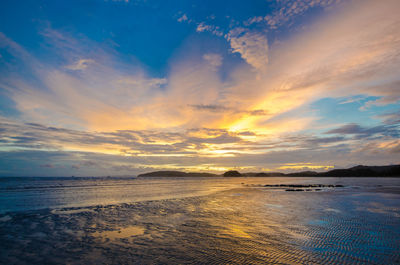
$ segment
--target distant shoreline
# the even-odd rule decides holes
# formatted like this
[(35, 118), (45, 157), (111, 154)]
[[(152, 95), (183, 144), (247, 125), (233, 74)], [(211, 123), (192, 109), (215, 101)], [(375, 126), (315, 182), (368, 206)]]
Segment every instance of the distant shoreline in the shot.
[(226, 172), (222, 174), (217, 174), (197, 172), (168, 171), (158, 171), (140, 174), (137, 176), (138, 178), (147, 177), (400, 177), (400, 165), (376, 166), (366, 166), (360, 165), (351, 168), (345, 169), (336, 169), (325, 172), (305, 171), (292, 173), (270, 172), (255, 172), (241, 173), (237, 171), (232, 170)]

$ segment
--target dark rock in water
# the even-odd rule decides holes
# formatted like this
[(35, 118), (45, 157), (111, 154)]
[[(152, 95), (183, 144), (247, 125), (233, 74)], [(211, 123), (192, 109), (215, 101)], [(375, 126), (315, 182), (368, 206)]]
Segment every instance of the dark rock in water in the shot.
[(224, 177), (240, 177), (243, 175), (237, 171), (231, 170), (233, 171), (228, 171), (223, 174)]
[(304, 189), (287, 189), (284, 191), (304, 191)]
[(322, 184), (311, 184), (307, 185), (303, 184), (278, 184), (274, 185), (268, 184), (263, 186), (266, 187), (270, 187), (287, 188), (316, 188), (327, 187), (331, 188), (340, 187), (345, 187), (342, 185)]

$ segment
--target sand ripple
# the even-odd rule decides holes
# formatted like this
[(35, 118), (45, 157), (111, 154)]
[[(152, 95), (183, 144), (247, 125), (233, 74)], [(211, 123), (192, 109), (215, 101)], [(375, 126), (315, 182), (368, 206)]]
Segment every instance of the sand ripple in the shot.
[(400, 196), (365, 192), (356, 193), (346, 190), (335, 192), (304, 192), (296, 193), (259, 189), (245, 187), (240, 189), (220, 192), (212, 195), (179, 199), (163, 200), (84, 208), (73, 208), (53, 210), (42, 210), (19, 213), (10, 213), (0, 216), (0, 260), (5, 264), (222, 264), (400, 264), (400, 221), (399, 215)]

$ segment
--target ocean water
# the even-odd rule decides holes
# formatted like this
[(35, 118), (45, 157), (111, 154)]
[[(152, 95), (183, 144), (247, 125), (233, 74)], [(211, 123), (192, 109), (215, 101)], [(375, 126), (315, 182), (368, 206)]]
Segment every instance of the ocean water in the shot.
[[(277, 178), (147, 178), (139, 179), (117, 178), (0, 178), (0, 264), (400, 264), (400, 178)], [(340, 185), (344, 187), (331, 187), (305, 188), (301, 191), (286, 191), (287, 187), (263, 187), (267, 184), (311, 184)]]

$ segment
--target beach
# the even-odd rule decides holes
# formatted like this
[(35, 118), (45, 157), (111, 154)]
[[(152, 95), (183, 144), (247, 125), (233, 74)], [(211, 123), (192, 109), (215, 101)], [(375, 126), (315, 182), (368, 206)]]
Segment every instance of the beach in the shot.
[[(384, 178), (209, 178), (192, 179), (184, 178), (115, 179), (66, 179), (54, 179), (25, 180), (22, 184), (12, 179), (1, 179), (1, 202), (9, 200), (10, 204), (3, 207), (0, 217), (0, 259), (3, 264), (314, 264), (400, 264), (400, 179)], [(289, 191), (284, 187), (271, 187), (280, 184), (322, 185), (320, 188), (312, 188), (301, 191)], [(41, 203), (34, 202), (42, 197), (47, 199)], [(23, 205), (31, 197), (30, 203)]]

